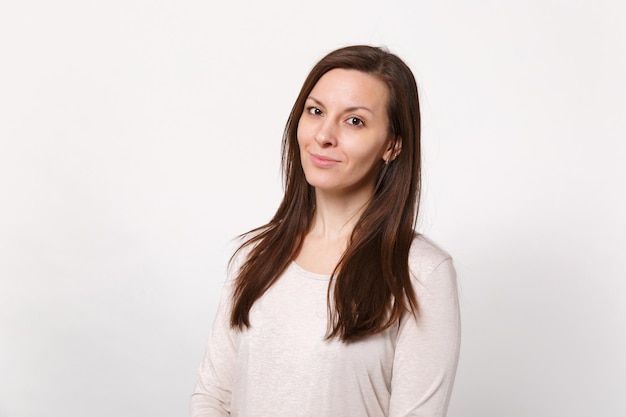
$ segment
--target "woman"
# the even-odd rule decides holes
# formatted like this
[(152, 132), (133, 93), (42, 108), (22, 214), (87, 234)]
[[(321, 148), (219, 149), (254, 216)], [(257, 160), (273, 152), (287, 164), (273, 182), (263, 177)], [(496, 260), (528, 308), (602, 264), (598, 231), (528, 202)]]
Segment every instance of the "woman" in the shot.
[(287, 122), (283, 140), (284, 198), (271, 222), (247, 234), (232, 261), (191, 404), (191, 416), (284, 416), (349, 417), (370, 416), (445, 416), (454, 379), (459, 351), (460, 327), (455, 274), (451, 257), (414, 231), (420, 186), (420, 118), (417, 87), (412, 72), (397, 56), (376, 47), (353, 46), (331, 52), (316, 65), (306, 79)]

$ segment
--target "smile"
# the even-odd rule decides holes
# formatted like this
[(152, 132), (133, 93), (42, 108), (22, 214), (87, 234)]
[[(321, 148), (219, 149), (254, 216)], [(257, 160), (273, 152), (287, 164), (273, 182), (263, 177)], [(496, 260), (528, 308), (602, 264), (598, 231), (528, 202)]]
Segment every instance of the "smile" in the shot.
[(330, 167), (339, 163), (337, 160), (323, 156), (314, 154), (310, 154), (312, 163), (316, 166), (319, 167)]

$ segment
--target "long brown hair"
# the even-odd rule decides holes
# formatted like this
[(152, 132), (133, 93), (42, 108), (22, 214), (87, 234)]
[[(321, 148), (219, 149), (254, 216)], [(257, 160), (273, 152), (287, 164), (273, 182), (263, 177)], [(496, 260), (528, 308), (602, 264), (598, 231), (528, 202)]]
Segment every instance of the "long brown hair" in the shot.
[(401, 141), (397, 157), (387, 165), (381, 161), (378, 185), (371, 200), (355, 226), (346, 250), (332, 274), (328, 295), (329, 321), (328, 338), (338, 338), (343, 341), (353, 341), (382, 331), (396, 323), (404, 311), (417, 312), (417, 303), (411, 282), (408, 261), (418, 209), (421, 179), (420, 142), (420, 114), (417, 85), (410, 69), (399, 57), (380, 48), (368, 46), (349, 46), (331, 52), (316, 64), (307, 77), (294, 104), (285, 127), (282, 144), (282, 161), (285, 196), (270, 223), (252, 231), (238, 250), (249, 247), (249, 253), (238, 272), (233, 295), (231, 326), (242, 329), (250, 326), (249, 312), (252, 306), (280, 276), (298, 254), (313, 217), (315, 205), (315, 190), (307, 183), (301, 163), (297, 134), (298, 123), (303, 111), (305, 102), (314, 86), (325, 73), (336, 68), (357, 70), (377, 77), (386, 83), (389, 91), (388, 113), (390, 137)]

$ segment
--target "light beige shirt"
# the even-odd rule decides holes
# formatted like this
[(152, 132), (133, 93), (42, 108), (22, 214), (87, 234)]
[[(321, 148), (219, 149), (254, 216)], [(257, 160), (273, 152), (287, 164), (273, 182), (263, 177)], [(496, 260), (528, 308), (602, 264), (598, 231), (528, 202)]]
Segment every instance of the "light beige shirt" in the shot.
[(253, 306), (250, 313), (251, 328), (242, 332), (231, 329), (228, 324), (230, 311), (233, 275), (227, 279), (204, 357), (199, 369), (197, 384), (191, 402), (191, 417), (227, 416), (250, 417), (406, 417), (445, 417), (457, 366), (460, 343), (460, 320), (455, 271), (450, 256), (424, 238), (418, 236), (412, 244), (409, 261), (419, 312), (416, 318), (407, 312), (397, 324), (383, 332), (360, 341), (347, 344), (334, 340), (325, 340), (327, 325), (327, 295), (329, 276), (309, 272), (292, 263), (280, 278)]

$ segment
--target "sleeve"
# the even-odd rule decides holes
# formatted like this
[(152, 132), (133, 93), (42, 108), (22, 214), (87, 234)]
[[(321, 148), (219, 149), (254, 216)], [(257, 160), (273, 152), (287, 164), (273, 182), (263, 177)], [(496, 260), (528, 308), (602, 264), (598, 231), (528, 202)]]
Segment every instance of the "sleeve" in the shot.
[(190, 410), (190, 417), (213, 417), (230, 416), (231, 389), (233, 381), (237, 354), (236, 331), (231, 328), (229, 323), (233, 281), (227, 280), (223, 288), (214, 322), (209, 337), (205, 353), (198, 370), (196, 386), (191, 397)]
[(424, 279), (414, 280), (414, 287), (417, 295), (418, 309), (417, 317), (407, 312), (400, 321), (394, 358), (389, 417), (446, 417), (447, 410), (456, 372), (460, 347), (460, 314), (455, 270), (451, 258), (446, 258)]

